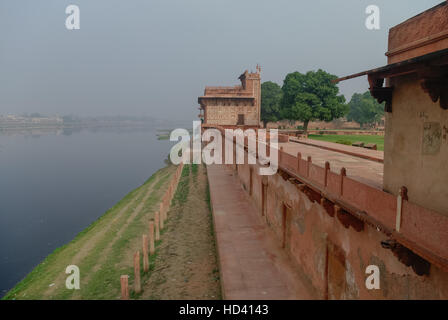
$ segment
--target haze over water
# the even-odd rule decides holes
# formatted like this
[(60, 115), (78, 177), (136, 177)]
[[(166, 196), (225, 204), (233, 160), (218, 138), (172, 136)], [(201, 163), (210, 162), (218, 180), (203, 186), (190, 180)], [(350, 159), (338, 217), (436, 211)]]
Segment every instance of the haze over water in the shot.
[(155, 171), (164, 166), (172, 143), (157, 140), (155, 129), (121, 129), (103, 129), (94, 131), (87, 129), (77, 132), (67, 131), (52, 132), (41, 135), (28, 135), (20, 134), (12, 135), (0, 133), (0, 297), (22, 279), (53, 250), (69, 242), (81, 231), (97, 219), (129, 192), (144, 183)]

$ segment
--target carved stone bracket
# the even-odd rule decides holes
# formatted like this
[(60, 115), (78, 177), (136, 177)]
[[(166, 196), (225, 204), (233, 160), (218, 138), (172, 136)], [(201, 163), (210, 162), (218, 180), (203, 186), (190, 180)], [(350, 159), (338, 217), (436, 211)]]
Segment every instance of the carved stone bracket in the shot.
[(306, 186), (303, 188), (301, 188), (301, 191), (307, 196), (310, 201), (314, 203), (315, 202), (320, 203), (322, 198), (321, 194)]
[(334, 217), (335, 214), (334, 203), (328, 200), (323, 197), (322, 197), (320, 202), (321, 206), (325, 209), (326, 213), (331, 217)]
[(370, 75), (369, 74), (368, 78), (370, 86), (369, 90), (370, 90), (371, 95), (379, 102), (377, 103), (381, 103), (385, 102), (385, 111), (388, 112), (392, 112), (392, 101), (393, 87), (383, 87), (384, 82), (384, 78), (375, 78)]
[(336, 215), (337, 218), (346, 229), (347, 229), (351, 226), (355, 231), (360, 232), (364, 230), (364, 222), (355, 217), (339, 207), (339, 206), (335, 205), (334, 208)]
[(424, 92), (428, 93), (432, 101), (436, 102), (440, 100), (440, 107), (445, 110), (448, 110), (448, 77), (444, 77), (434, 78), (425, 78), (421, 80), (421, 86)]

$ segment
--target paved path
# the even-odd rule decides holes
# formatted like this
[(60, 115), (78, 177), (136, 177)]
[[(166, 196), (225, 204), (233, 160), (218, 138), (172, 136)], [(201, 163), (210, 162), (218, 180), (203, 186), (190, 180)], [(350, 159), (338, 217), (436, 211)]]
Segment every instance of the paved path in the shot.
[(246, 299), (251, 300), (260, 299), (311, 299), (315, 298), (308, 293), (297, 274), (295, 269), (271, 231), (262, 220), (232, 171), (221, 165), (212, 165), (207, 167), (210, 189), (221, 277), (222, 294), (224, 299)]
[[(339, 174), (342, 167), (346, 167), (347, 176), (361, 182), (379, 189), (382, 189), (383, 183), (383, 163), (366, 159), (336, 151), (332, 151), (313, 146), (293, 142), (279, 143), (279, 147), (283, 147), (285, 152), (297, 156), (298, 151), (302, 153), (302, 158), (305, 159), (311, 155), (313, 163), (324, 168), (327, 160), (330, 164), (331, 171)], [(338, 144), (330, 143), (325, 144), (331, 144), (332, 147), (337, 148), (343, 148), (349, 146), (338, 146)], [(372, 150), (361, 150), (357, 152), (372, 152)], [(373, 151), (376, 153), (381, 151)]]
[(320, 148), (347, 154), (355, 156), (369, 160), (376, 161), (382, 163), (384, 162), (384, 151), (375, 150), (347, 145), (324, 141), (309, 139), (298, 139), (290, 136), (290, 141), (298, 143), (303, 144), (319, 147)]

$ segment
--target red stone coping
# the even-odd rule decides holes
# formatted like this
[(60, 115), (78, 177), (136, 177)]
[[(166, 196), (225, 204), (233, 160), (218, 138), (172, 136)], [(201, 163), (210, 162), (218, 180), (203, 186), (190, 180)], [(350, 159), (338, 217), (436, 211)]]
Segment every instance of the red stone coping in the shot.
[(379, 190), (383, 190), (383, 177), (384, 167), (383, 163), (378, 162), (353, 156), (343, 153), (328, 150), (314, 146), (295, 143), (289, 142), (291, 143), (279, 143), (279, 148), (285, 152), (296, 158), (300, 152), (302, 158), (306, 159), (311, 156), (313, 164), (318, 166), (324, 168), (327, 162), (330, 166), (332, 172), (339, 173), (342, 168), (346, 168), (347, 176), (357, 181), (375, 188)]
[(206, 92), (208, 90), (243, 90), (242, 86), (240, 85), (237, 85), (233, 86), (206, 86), (205, 88)]
[(203, 96), (199, 98), (219, 97), (240, 96), (253, 96), (253, 92), (249, 90), (245, 90), (240, 84), (239, 86), (229, 87), (206, 87), (204, 92), (204, 96)]
[[(331, 135), (335, 136), (342, 135), (359, 135), (380, 136), (385, 136), (385, 131), (376, 130), (374, 131), (359, 130), (347, 129), (308, 129), (308, 134), (319, 134), (321, 133), (327, 135)], [(280, 133), (287, 134), (291, 136), (297, 137), (304, 134), (304, 130), (292, 129), (278, 129)], [(271, 129), (277, 129), (275, 128), (268, 128)]]
[(234, 93), (236, 94), (218, 94), (202, 96), (199, 97), (198, 100), (211, 99), (224, 99), (222, 98), (231, 99), (240, 99), (253, 100), (256, 98), (252, 95)]
[(342, 153), (353, 156), (377, 162), (384, 163), (384, 151), (372, 150), (364, 148), (349, 146), (335, 143), (316, 140), (308, 139), (300, 139), (290, 138), (289, 140), (292, 142), (316, 147), (331, 151)]

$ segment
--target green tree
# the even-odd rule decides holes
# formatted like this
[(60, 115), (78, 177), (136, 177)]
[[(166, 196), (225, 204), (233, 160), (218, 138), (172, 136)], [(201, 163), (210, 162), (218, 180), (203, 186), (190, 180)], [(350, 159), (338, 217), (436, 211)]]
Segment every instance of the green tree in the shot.
[(349, 112), (347, 116), (347, 120), (352, 121), (356, 121), (363, 127), (366, 125), (372, 125), (376, 123), (380, 122), (384, 114), (384, 104), (379, 104), (371, 95), (369, 91), (362, 94), (354, 93), (349, 104)]
[(307, 134), (309, 121), (319, 120), (328, 122), (344, 116), (348, 110), (348, 106), (346, 105), (344, 96), (339, 95), (339, 88), (332, 81), (338, 78), (320, 69), (317, 72), (310, 71), (305, 74), (298, 72), (291, 73), (286, 76), (282, 89), (283, 94), (281, 112), (281, 118), (293, 121), (303, 121), (304, 125), (305, 134)]
[(262, 83), (261, 88), (261, 119), (263, 122), (265, 127), (268, 122), (277, 122), (280, 118), (280, 104), (282, 97), (282, 91), (280, 86), (276, 83), (269, 81)]

